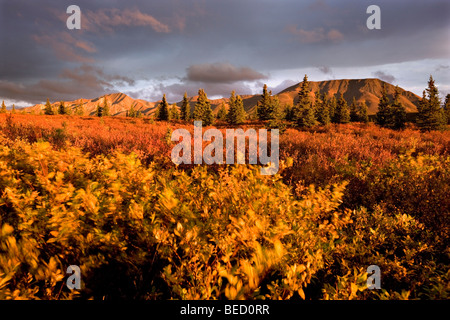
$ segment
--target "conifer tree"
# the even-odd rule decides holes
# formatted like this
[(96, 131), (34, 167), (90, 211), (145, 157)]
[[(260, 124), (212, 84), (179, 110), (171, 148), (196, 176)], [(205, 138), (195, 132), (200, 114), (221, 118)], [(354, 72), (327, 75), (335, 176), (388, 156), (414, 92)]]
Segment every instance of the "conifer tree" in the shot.
[(203, 121), (203, 125), (207, 126), (212, 124), (214, 120), (214, 117), (212, 111), (210, 102), (207, 97), (207, 95), (203, 89), (200, 89), (198, 93), (199, 95), (198, 99), (195, 105), (193, 114), (194, 120), (199, 120)]
[(443, 106), (445, 115), (446, 116), (447, 124), (450, 124), (450, 94), (447, 94), (445, 99), (444, 108)]
[(176, 104), (173, 104), (170, 110), (170, 114), (169, 119), (172, 120), (179, 120), (180, 118), (180, 114), (178, 110), (178, 108)]
[(314, 111), (311, 100), (309, 94), (310, 93), (308, 80), (307, 79), (307, 75), (305, 75), (299, 93), (299, 99), (298, 103), (294, 107), (294, 120), (297, 124), (297, 126), (302, 127), (310, 127), (315, 125), (316, 121)]
[(223, 100), (218, 110), (218, 112), (216, 116), (216, 119), (223, 121), (225, 121), (227, 118), (227, 110), (225, 106), (225, 102), (224, 104)]
[(368, 108), (366, 102), (364, 101), (358, 105), (358, 109), (359, 121), (364, 123), (368, 123), (369, 121), (368, 112)]
[(325, 101), (329, 111), (330, 119), (334, 124), (335, 115), (337, 106), (337, 101), (336, 96), (333, 95), (331, 98), (326, 98), (325, 96)]
[(16, 113), (15, 104), (12, 105), (11, 113), (14, 114)]
[(270, 109), (271, 98), (271, 94), (272, 93), (267, 90), (267, 86), (268, 85), (264, 84), (263, 89), (263, 95), (262, 93), (261, 98), (258, 102), (256, 107), (257, 115), (258, 119), (263, 121), (269, 119)]
[(389, 115), (389, 116), (386, 123), (386, 127), (388, 127), (392, 129), (403, 129), (405, 126), (406, 119), (407, 115), (406, 114), (406, 110), (400, 101), (400, 94), (401, 94), (400, 90), (398, 86), (396, 86), (394, 96), (394, 100), (390, 106)]
[(226, 119), (229, 124), (234, 124), (234, 123), (236, 116), (235, 117), (236, 109), (236, 95), (234, 89), (231, 93), (228, 103), (228, 110), (227, 114)]
[(189, 121), (191, 117), (190, 106), (187, 95), (187, 92), (185, 92), (184, 95), (182, 102), (181, 109), (180, 107), (181, 114), (181, 116), (180, 114), (182, 120)]
[(103, 108), (98, 104), (96, 109), (96, 113), (97, 117), (102, 117), (103, 115)]
[(353, 122), (358, 122), (360, 121), (359, 112), (359, 108), (357, 103), (355, 97), (353, 97), (352, 102), (350, 106), (350, 121)]
[(294, 117), (293, 110), (293, 106), (288, 104), (285, 104), (283, 112), (284, 112), (284, 116), (283, 118), (288, 121), (293, 121)]
[(243, 102), (243, 101), (240, 95), (237, 95), (236, 97), (235, 106), (235, 110), (234, 115), (233, 124), (240, 124), (244, 123), (246, 117), (246, 113), (244, 109)]
[(381, 126), (385, 126), (389, 119), (391, 113), (390, 109), (390, 105), (389, 98), (388, 98), (385, 84), (383, 82), (382, 89), (382, 96), (380, 99), (377, 113), (376, 114), (376, 123)]
[(169, 105), (167, 101), (166, 100), (166, 95), (164, 94), (161, 102), (159, 103), (157, 116), (157, 120), (162, 121), (168, 121), (169, 119), (170, 114), (169, 113)]
[(45, 105), (44, 112), (45, 115), (53, 115), (54, 113), (52, 106), (49, 101), (49, 99), (47, 99), (47, 101)]
[(133, 118), (137, 116), (137, 113), (134, 106), (134, 102), (130, 107), (129, 111), (128, 109), (127, 112), (127, 117), (131, 117)]
[(268, 120), (281, 120), (282, 118), (282, 111), (280, 106), (280, 102), (278, 96), (273, 96), (271, 95), (270, 97), (268, 111)]
[(328, 105), (327, 104), (320, 92), (318, 91), (315, 95), (315, 104), (314, 106), (316, 118), (319, 123), (323, 125), (326, 125), (330, 123), (330, 118)]
[(339, 123), (348, 123), (350, 120), (350, 109), (345, 99), (344, 98), (342, 93), (341, 93), (339, 98), (337, 101), (336, 110), (334, 116), (334, 121), (332, 122)]
[(110, 116), (110, 109), (106, 99), (106, 97), (105, 97), (103, 102), (102, 115), (105, 116)]
[(278, 129), (280, 133), (281, 132), (284, 132), (286, 127), (282, 120), (283, 120), (285, 115), (284, 115), (283, 111), (280, 106), (280, 102), (278, 96), (272, 96), (271, 95), (269, 120), (265, 127), (269, 129)]
[(60, 101), (60, 103), (58, 107), (58, 114), (64, 115), (67, 114), (67, 110), (65, 106), (64, 101)]
[(445, 123), (445, 119), (444, 110), (441, 108), (439, 95), (437, 87), (435, 85), (434, 80), (431, 75), (428, 82), (428, 87), (423, 93), (423, 97), (419, 105), (418, 112), (419, 110), (417, 122), (419, 127), (423, 130), (435, 130), (442, 129)]
[(3, 100), (2, 105), (0, 111), (0, 113), (6, 113), (7, 109), (6, 111), (6, 106)]
[(79, 116), (83, 116), (84, 115), (84, 111), (83, 107), (81, 103), (80, 103), (75, 107), (75, 111), (74, 113)]

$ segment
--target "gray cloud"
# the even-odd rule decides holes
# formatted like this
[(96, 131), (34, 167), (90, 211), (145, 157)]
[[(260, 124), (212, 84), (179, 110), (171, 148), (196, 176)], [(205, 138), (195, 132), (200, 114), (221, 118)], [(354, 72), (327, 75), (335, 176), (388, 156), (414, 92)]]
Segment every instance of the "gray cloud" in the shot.
[(383, 71), (375, 71), (377, 72), (373, 72), (373, 74), (375, 77), (392, 84), (396, 79), (394, 76)]
[[(8, 1), (0, 0), (0, 31), (0, 42), (3, 48), (0, 52), (0, 99), (17, 98), (29, 101), (39, 101), (47, 96), (64, 99), (75, 96), (99, 96), (107, 90), (119, 90), (121, 84), (128, 88), (131, 83), (148, 79), (150, 84), (164, 76), (170, 79), (181, 78), (187, 69), (187, 78), (178, 83), (194, 91), (207, 84), (211, 91), (227, 96), (232, 83), (234, 90), (241, 86), (248, 91), (259, 81), (274, 82), (268, 75), (321, 65), (323, 75), (328, 75), (326, 67), (335, 72), (347, 67), (356, 69), (372, 66), (371, 70), (379, 70), (396, 79), (403, 79), (402, 71), (395, 70), (386, 65), (404, 62), (446, 59), (450, 56), (449, 36), (450, 22), (448, 15), (450, 4), (447, 0), (418, 0), (378, 1), (382, 14), (382, 30), (368, 30), (366, 26), (368, 2), (347, 0), (337, 1), (320, 0), (302, 1), (295, 0), (265, 1), (262, 6), (254, 1), (228, 0), (164, 0), (96, 1), (78, 0), (82, 15), (82, 30), (68, 30), (65, 23), (68, 16), (65, 9), (74, 2), (68, 0)], [(170, 87), (176, 92), (185, 90), (166, 80), (161, 86)], [(410, 86), (420, 86), (429, 75), (423, 74)], [(95, 66), (96, 70), (86, 71), (80, 69), (84, 65)], [(117, 75), (125, 79), (110, 80), (107, 75)], [(86, 73), (86, 82), (73, 78)], [(143, 97), (152, 93), (136, 89)], [(228, 65), (213, 63), (217, 61), (230, 61)], [(60, 92), (50, 93), (50, 87)], [(434, 65), (423, 73), (433, 71)], [(152, 90), (160, 90), (157, 85)], [(446, 72), (439, 67), (439, 72)]]
[(444, 70), (448, 70), (450, 67), (449, 65), (445, 65), (441, 64), (442, 65), (438, 65), (435, 69), (435, 71), (439, 72), (440, 71)]
[(326, 66), (323, 66), (316, 68), (323, 73), (326, 74), (332, 74), (332, 69), (330, 67)]
[(60, 79), (43, 79), (36, 82), (27, 84), (8, 81), (9, 80), (0, 80), (0, 96), (8, 97), (9, 100), (24, 101), (35, 103), (43, 103), (48, 97), (51, 101), (66, 100), (74, 100), (80, 98), (94, 98), (103, 94), (114, 92), (117, 85), (134, 85), (134, 80), (124, 76), (107, 74), (102, 70), (94, 66), (84, 64), (76, 69), (64, 69), (59, 76)]
[(340, 41), (344, 39), (344, 35), (338, 30), (333, 28), (333, 29), (326, 30), (323, 28), (318, 28), (311, 30), (307, 30), (300, 28), (300, 29), (295, 25), (289, 25), (285, 28), (287, 32), (293, 35), (302, 43), (315, 43), (327, 41), (336, 42)]
[(84, 16), (83, 23), (83, 30), (88, 31), (104, 31), (112, 32), (114, 28), (121, 26), (131, 27), (136, 26), (148, 26), (156, 32), (161, 32), (166, 33), (170, 32), (170, 28), (168, 25), (161, 22), (151, 15), (141, 12), (138, 8), (120, 10), (116, 8), (104, 8), (96, 11), (87, 10)]
[(263, 79), (267, 79), (268, 77), (248, 67), (237, 67), (229, 63), (213, 63), (211, 64), (204, 64), (192, 65), (187, 68), (187, 78), (189, 81), (202, 82), (209, 83), (207, 82), (216, 83), (232, 83), (240, 81), (251, 81)]

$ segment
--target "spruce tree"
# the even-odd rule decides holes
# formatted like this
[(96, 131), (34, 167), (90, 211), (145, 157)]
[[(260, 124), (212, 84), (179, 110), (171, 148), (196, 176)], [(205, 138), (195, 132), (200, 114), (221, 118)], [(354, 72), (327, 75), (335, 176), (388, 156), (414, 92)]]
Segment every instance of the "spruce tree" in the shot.
[(234, 124), (243, 124), (246, 118), (246, 113), (244, 109), (243, 102), (243, 101), (240, 95), (238, 95), (236, 96), (235, 107), (234, 119)]
[(400, 94), (401, 96), (400, 88), (396, 85), (394, 96), (394, 100), (391, 105), (390, 108), (389, 116), (386, 123), (386, 126), (392, 129), (403, 129), (405, 126), (406, 119), (407, 115), (406, 114), (406, 110), (400, 101)]
[(439, 95), (437, 87), (435, 85), (434, 80), (431, 75), (428, 82), (428, 87), (423, 93), (423, 97), (419, 105), (419, 110), (417, 123), (420, 128), (425, 131), (442, 129), (445, 123), (445, 117), (444, 110), (441, 108)]
[(308, 80), (307, 79), (307, 75), (305, 75), (299, 93), (299, 99), (298, 103), (294, 107), (294, 120), (299, 127), (310, 127), (315, 125), (316, 121), (313, 106), (309, 94), (310, 93)]
[(82, 107), (81, 103), (79, 103), (75, 108), (75, 115), (82, 116), (84, 115), (83, 105)]
[(2, 105), (0, 111), (0, 113), (6, 113), (7, 109), (6, 111), (6, 106), (4, 102), (4, 101), (3, 99)]
[(272, 96), (270, 91), (270, 97), (268, 109), (267, 108), (268, 114), (268, 120), (281, 120), (282, 118), (282, 110), (281, 110), (279, 98), (276, 96)]
[(137, 113), (134, 106), (134, 103), (133, 103), (130, 108), (127, 112), (127, 117), (131, 117), (133, 118), (137, 117)]
[(368, 123), (369, 121), (368, 112), (368, 108), (366, 103), (365, 101), (361, 103), (359, 103), (358, 108), (359, 121), (364, 123)]
[(180, 114), (182, 120), (189, 121), (191, 117), (190, 106), (187, 95), (187, 92), (185, 92), (184, 95), (182, 102), (181, 109), (180, 107), (181, 114), (181, 116)]
[(201, 120), (205, 126), (211, 125), (213, 123), (214, 119), (213, 113), (211, 107), (210, 101), (208, 100), (207, 95), (203, 89), (200, 89), (198, 93), (199, 96), (194, 108), (194, 112), (193, 114), (194, 120)]
[(231, 93), (228, 104), (228, 110), (226, 118), (228, 123), (231, 124), (235, 124), (236, 114), (236, 95), (234, 89)]
[(98, 104), (96, 108), (96, 113), (97, 117), (102, 117), (103, 115), (103, 108)]
[(227, 110), (225, 106), (225, 102), (224, 104), (223, 100), (218, 110), (218, 112), (216, 116), (216, 119), (223, 121), (225, 121), (227, 118)]
[(357, 103), (355, 97), (353, 97), (352, 102), (350, 106), (350, 121), (353, 122), (360, 122), (359, 112), (359, 108)]
[(323, 125), (326, 125), (330, 123), (330, 118), (328, 105), (327, 104), (320, 92), (315, 93), (315, 104), (314, 106), (316, 118), (319, 123)]
[(334, 123), (335, 116), (337, 105), (337, 101), (336, 96), (333, 95), (330, 99), (325, 98), (325, 101), (328, 108), (330, 117), (330, 120)]
[(265, 127), (268, 129), (278, 129), (280, 133), (285, 131), (286, 125), (283, 123), (284, 115), (283, 111), (280, 106), (280, 102), (278, 96), (271, 96), (270, 107), (269, 120)]
[(293, 110), (293, 106), (285, 103), (283, 112), (284, 114), (284, 120), (291, 121), (293, 121), (294, 117)]
[(12, 105), (11, 113), (14, 114), (16, 113), (15, 104)]
[(58, 107), (58, 114), (64, 115), (68, 113), (67, 112), (64, 102), (65, 101), (60, 101), (60, 103)]
[(444, 108), (443, 106), (445, 115), (446, 116), (447, 124), (450, 124), (450, 94), (447, 94), (445, 99)]
[(162, 121), (168, 121), (169, 119), (169, 105), (167, 101), (166, 100), (166, 95), (164, 94), (161, 102), (159, 103), (157, 116), (157, 120)]
[(49, 99), (47, 99), (47, 101), (45, 105), (44, 112), (45, 115), (53, 115), (54, 113), (52, 106), (49, 101)]
[(338, 98), (334, 117), (334, 121), (332, 122), (339, 123), (348, 123), (350, 120), (350, 109), (345, 99), (344, 98), (342, 93), (341, 92), (339, 99)]
[(391, 113), (390, 107), (391, 107), (389, 99), (387, 95), (386, 87), (384, 83), (383, 82), (382, 89), (382, 93), (381, 91), (382, 96), (379, 101), (378, 110), (376, 114), (376, 123), (381, 126), (385, 126), (389, 120)]
[(106, 97), (105, 97), (103, 102), (102, 115), (105, 116), (110, 116), (110, 109), (106, 99)]
[(262, 93), (261, 98), (258, 102), (256, 107), (257, 115), (258, 119), (263, 121), (269, 119), (271, 99), (271, 94), (272, 93), (267, 90), (267, 86), (268, 85), (264, 84), (263, 89), (263, 95)]
[(170, 114), (169, 119), (172, 120), (179, 120), (180, 118), (180, 114), (178, 110), (178, 108), (176, 104), (173, 104), (170, 110)]

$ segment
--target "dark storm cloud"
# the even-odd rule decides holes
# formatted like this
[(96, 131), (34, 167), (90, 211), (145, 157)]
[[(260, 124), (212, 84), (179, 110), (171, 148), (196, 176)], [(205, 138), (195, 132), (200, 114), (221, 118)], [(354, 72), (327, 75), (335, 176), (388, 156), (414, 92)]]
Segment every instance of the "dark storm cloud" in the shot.
[(387, 73), (382, 71), (377, 71), (373, 73), (374, 76), (379, 79), (387, 82), (392, 84), (396, 79), (393, 75)]
[(229, 63), (213, 63), (211, 64), (202, 64), (189, 66), (187, 69), (187, 79), (190, 81), (202, 82), (223, 83), (232, 83), (240, 81), (250, 81), (264, 79), (268, 77), (248, 67), (237, 67)]
[[(403, 0), (395, 1), (381, 0), (377, 2), (381, 9), (381, 30), (368, 30), (366, 26), (366, 8), (372, 2), (347, 0), (333, 1), (329, 0), (301, 1), (185, 0), (76, 1), (82, 12), (81, 30), (68, 30), (65, 23), (68, 16), (65, 9), (74, 2), (69, 0), (15, 1), (0, 0), (0, 39), (2, 46), (0, 53), (0, 78), (3, 98), (19, 97), (28, 101), (35, 101), (47, 96), (61, 96), (64, 92), (71, 96), (77, 89), (80, 95), (97, 91), (98, 96), (116, 88), (117, 83), (130, 84), (126, 81), (108, 81), (90, 86), (77, 82), (70, 78), (70, 72), (79, 74), (81, 65), (88, 65), (104, 74), (94, 73), (100, 80), (116, 74), (135, 81), (147, 79), (154, 80), (164, 76), (175, 79), (188, 78), (179, 84), (192, 88), (207, 82), (213, 92), (220, 91), (219, 83), (239, 85), (249, 88), (273, 71), (325, 66), (333, 69), (343, 67), (359, 68), (426, 59), (448, 59), (450, 52), (448, 42), (450, 26), (449, 16), (450, 2), (442, 0), (419, 1)], [(224, 65), (216, 65), (216, 61), (229, 61), (231, 68), (227, 71)], [(49, 84), (59, 85), (61, 94), (49, 92), (55, 88)], [(223, 86), (223, 95), (228, 95), (229, 86)], [(174, 93), (183, 90), (173, 86)]]
[(332, 69), (330, 67), (326, 66), (320, 66), (322, 67), (318, 67), (318, 70), (325, 74), (332, 74)]
[(105, 74), (101, 69), (88, 65), (82, 65), (81, 67), (73, 69), (63, 69), (58, 79), (43, 79), (29, 85), (5, 80), (0, 80), (0, 96), (6, 96), (10, 99), (17, 100), (28, 101), (32, 103), (40, 103), (44, 101), (48, 98), (52, 101), (65, 100), (74, 100), (81, 97), (86, 98), (94, 98), (101, 94), (114, 92), (115, 85), (133, 85), (135, 80), (119, 75), (115, 75)]

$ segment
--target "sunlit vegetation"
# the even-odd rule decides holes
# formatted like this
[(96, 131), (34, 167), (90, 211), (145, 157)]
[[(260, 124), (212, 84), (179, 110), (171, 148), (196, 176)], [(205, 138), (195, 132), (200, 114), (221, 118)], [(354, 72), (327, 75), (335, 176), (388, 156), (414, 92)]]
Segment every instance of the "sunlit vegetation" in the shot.
[[(449, 250), (450, 180), (450, 136), (448, 131), (423, 132), (412, 126), (400, 131), (362, 123), (316, 125), (302, 131), (289, 126), (280, 137), (280, 170), (276, 176), (261, 176), (257, 166), (240, 165), (218, 166), (195, 165), (175, 166), (170, 160), (170, 131), (183, 126), (192, 133), (192, 123), (155, 121), (144, 118), (85, 117), (62, 115), (42, 115), (0, 114), (0, 299), (71, 299), (80, 298), (115, 299), (448, 299), (450, 291)], [(81, 268), (82, 289), (70, 291), (66, 285), (66, 267), (77, 264)], [(366, 267), (375, 264), (381, 268), (381, 290), (368, 290)], [(241, 125), (245, 129), (265, 126), (260, 121)]]

